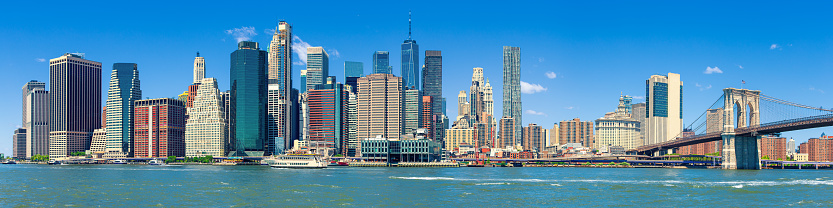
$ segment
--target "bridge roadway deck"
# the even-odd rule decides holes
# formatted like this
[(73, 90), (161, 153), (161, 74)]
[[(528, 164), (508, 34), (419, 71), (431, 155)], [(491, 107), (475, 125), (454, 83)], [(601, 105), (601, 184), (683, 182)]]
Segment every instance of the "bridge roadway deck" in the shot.
[[(760, 135), (805, 129), (829, 126), (833, 126), (833, 114), (829, 114), (818, 116), (806, 117), (775, 122), (749, 127), (735, 128), (735, 135), (740, 136), (745, 136)], [(644, 145), (628, 151), (642, 153), (652, 151), (657, 151), (661, 149), (667, 149), (702, 143), (706, 142), (723, 140), (721, 136), (722, 132), (713, 132), (692, 136), (655, 144), (648, 145)]]

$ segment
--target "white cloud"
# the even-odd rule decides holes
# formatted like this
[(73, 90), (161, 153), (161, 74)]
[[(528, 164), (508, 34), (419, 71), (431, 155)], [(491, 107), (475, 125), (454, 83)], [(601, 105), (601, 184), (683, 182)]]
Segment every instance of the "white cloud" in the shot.
[(44, 62), (47, 61), (43, 58), (36, 58), (35, 61), (40, 62)]
[(540, 92), (543, 92), (547, 90), (548, 89), (538, 84), (533, 84), (522, 81), (521, 82), (521, 92), (525, 94), (532, 94)]
[(824, 91), (823, 90), (812, 87), (809, 88), (810, 91), (815, 91), (823, 94), (826, 92)]
[(782, 47), (777, 44), (773, 44), (770, 46), (770, 50), (780, 49)]
[(711, 86), (713, 85), (708, 84), (710, 85), (705, 86), (698, 83), (695, 83), (695, 87), (699, 88), (701, 92), (702, 91), (707, 90), (713, 87)]
[(542, 58), (538, 58), (538, 62), (541, 63), (539, 62), (544, 62), (545, 59), (541, 57)]
[(551, 71), (549, 71), (544, 74), (550, 79), (555, 79), (557, 76), (557, 74)]
[(246, 26), (239, 28), (235, 28), (228, 30), (225, 31), (227, 35), (232, 35), (237, 41), (238, 42), (251, 40), (252, 37), (257, 35), (257, 34), (254, 27), (244, 27)]
[(717, 74), (723, 73), (723, 71), (717, 67), (708, 67), (707, 65), (707, 69), (704, 72), (704, 74), (708, 74), (719, 73)]
[(738, 66), (740, 69), (744, 69), (742, 65), (738, 65)]
[(565, 107), (565, 109), (571, 110), (575, 108), (572, 106), (567, 106), (569, 107)]
[(307, 61), (307, 48), (312, 46), (309, 43), (305, 42), (296, 35), (294, 35), (293, 38), (292, 49), (293, 51), (298, 57), (301, 61), (301, 63), (297, 62), (293, 64), (304, 65), (305, 65)]
[(339, 58), (340, 58), (340, 52), (335, 49), (330, 49), (329, 51), (328, 49), (328, 54), (330, 57)]
[(526, 110), (525, 112), (526, 114), (537, 115), (541, 115), (546, 116), (548, 115), (542, 112), (538, 112), (533, 110)]
[(636, 100), (644, 100), (644, 96), (633, 96), (632, 98)]
[(275, 33), (276, 33), (276, 29), (267, 28), (269, 29), (265, 29), (264, 32), (267, 35), (271, 35)]

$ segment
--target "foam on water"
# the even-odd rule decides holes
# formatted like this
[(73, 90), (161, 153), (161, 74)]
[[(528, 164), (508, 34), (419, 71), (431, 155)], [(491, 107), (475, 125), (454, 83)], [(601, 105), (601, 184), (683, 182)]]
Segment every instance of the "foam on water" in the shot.
[(618, 180), (596, 179), (569, 179), (565, 180), (547, 179), (485, 179), (463, 178), (441, 177), (399, 177), (391, 176), (392, 179), (417, 180), (430, 180), (466, 181), (483, 182), (475, 185), (491, 185), (502, 182), (505, 183), (513, 182), (524, 183), (539, 183), (543, 182), (552, 183), (562, 183), (566, 182), (571, 183), (611, 184), (661, 184), (665, 186), (689, 185), (698, 186), (748, 186), (771, 186), (794, 185), (824, 185), (833, 186), (833, 181), (821, 180), (817, 179), (813, 180), (804, 179), (775, 181), (692, 181), (670, 180)]

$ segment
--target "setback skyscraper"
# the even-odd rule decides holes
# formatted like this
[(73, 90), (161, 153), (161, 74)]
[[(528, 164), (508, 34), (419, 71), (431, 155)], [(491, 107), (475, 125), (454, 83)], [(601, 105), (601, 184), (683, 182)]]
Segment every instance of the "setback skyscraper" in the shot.
[(68, 53), (54, 59), (50, 59), (50, 90), (49, 94), (50, 100), (49, 143), (49, 156), (53, 158), (66, 156), (73, 152), (86, 151), (89, 147), (93, 131), (101, 126), (101, 63), (84, 59), (83, 54), (72, 54)]
[(114, 63), (109, 85), (108, 96), (106, 106), (106, 136), (107, 140), (106, 147), (106, 155), (110, 157), (131, 157), (133, 152), (133, 140), (133, 107), (134, 101), (141, 99), (142, 93), (140, 89), (139, 72), (138, 74), (137, 64), (133, 63)]
[(235, 151), (228, 154), (231, 156), (263, 156), (266, 146), (266, 133), (267, 81), (267, 52), (262, 50), (258, 46), (258, 42), (242, 41), (238, 43), (238, 49), (231, 54), (230, 72), (231, 88), (231, 115), (235, 141)]
[(419, 77), (421, 76), (420, 70), (419, 57), (419, 47), (415, 40), (411, 39), (411, 24), (410, 11), (409, 13), (409, 28), (408, 39), (404, 41), (401, 47), (402, 52), (401, 67), (401, 75), (403, 79), (403, 89), (415, 89), (419, 90), (421, 86)]
[(373, 56), (373, 74), (379, 73), (386, 74), (392, 74), (392, 68), (389, 64), (389, 52), (387, 51), (376, 51)]
[(503, 51), (503, 117), (510, 117), (514, 118), (515, 126), (515, 138), (521, 138), (522, 116), (521, 90), (520, 79), (520, 73), (521, 69), (520, 65), (521, 61), (520, 52), (520, 47), (503, 46)]
[(223, 111), (222, 97), (220, 92), (217, 87), (217, 81), (213, 78), (206, 78), (201, 81), (192, 107), (187, 109), (188, 113), (188, 118), (186, 123), (185, 138), (185, 157), (220, 156), (224, 156), (227, 151), (227, 134), (228, 130), (227, 125), (226, 116)]

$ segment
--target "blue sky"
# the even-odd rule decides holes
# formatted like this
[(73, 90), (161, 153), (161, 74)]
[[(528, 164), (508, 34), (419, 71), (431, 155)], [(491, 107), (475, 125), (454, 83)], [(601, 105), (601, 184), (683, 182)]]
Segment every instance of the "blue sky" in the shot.
[[(551, 127), (553, 123), (578, 117), (582, 120), (594, 120), (615, 109), (620, 93), (636, 96), (635, 102), (644, 102), (644, 81), (654, 74), (680, 73), (684, 84), (684, 121), (687, 125), (721, 95), (721, 88), (740, 87), (741, 80), (747, 80), (746, 88), (760, 90), (771, 96), (813, 106), (833, 106), (827, 79), (833, 75), (833, 36), (831, 2), (817, 1), (787, 2), (764, 1), (734, 2), (621, 1), (537, 2), (476, 1), (468, 2), (428, 1), (391, 2), (387, 1), (357, 3), (348, 1), (308, 4), (284, 1), (253, 2), (245, 4), (206, 1), (188, 2), (165, 1), (133, 3), (119, 2), (37, 2), (11, 1), (0, 9), (0, 71), (5, 72), (0, 78), (0, 96), (10, 98), (9, 102), (0, 102), (0, 131), (6, 132), (6, 139), (0, 139), (0, 152), (11, 154), (11, 136), (20, 123), (20, 88), (29, 80), (48, 81), (48, 59), (57, 57), (66, 52), (84, 52), (88, 59), (104, 63), (103, 94), (114, 62), (138, 62), (144, 98), (172, 97), (184, 91), (191, 82), (193, 58), (198, 50), (206, 59), (207, 77), (217, 77), (222, 90), (229, 89), (229, 54), (235, 50), (238, 37), (258, 41), (265, 50), (271, 38), (271, 31), (281, 19), (292, 23), (297, 38), (312, 46), (323, 46), (330, 54), (330, 73), (343, 81), (343, 61), (364, 61), (366, 73), (370, 71), (373, 51), (390, 50), (394, 74), (399, 75), (400, 45), (408, 35), (407, 11), (413, 11), (413, 37), (420, 46), (420, 64), (424, 61), (423, 50), (441, 50), (444, 58), (444, 78), (443, 94), (448, 100), (447, 113), (452, 120), (456, 115), (456, 96), (460, 90), (468, 90), (472, 68), (481, 66), (494, 88), (496, 114), (501, 115), (502, 79), (502, 46), (519, 46), (522, 52), (521, 80), (535, 87), (532, 94), (523, 94), (523, 109), (534, 111), (525, 113), (523, 122)], [(800, 142), (833, 130), (829, 127), (784, 133)], [(299, 71), (305, 67), (296, 59), (294, 85), (300, 84)], [(708, 68), (718, 68), (720, 73), (705, 74)], [(235, 35), (235, 31), (251, 31), (244, 37)]]

